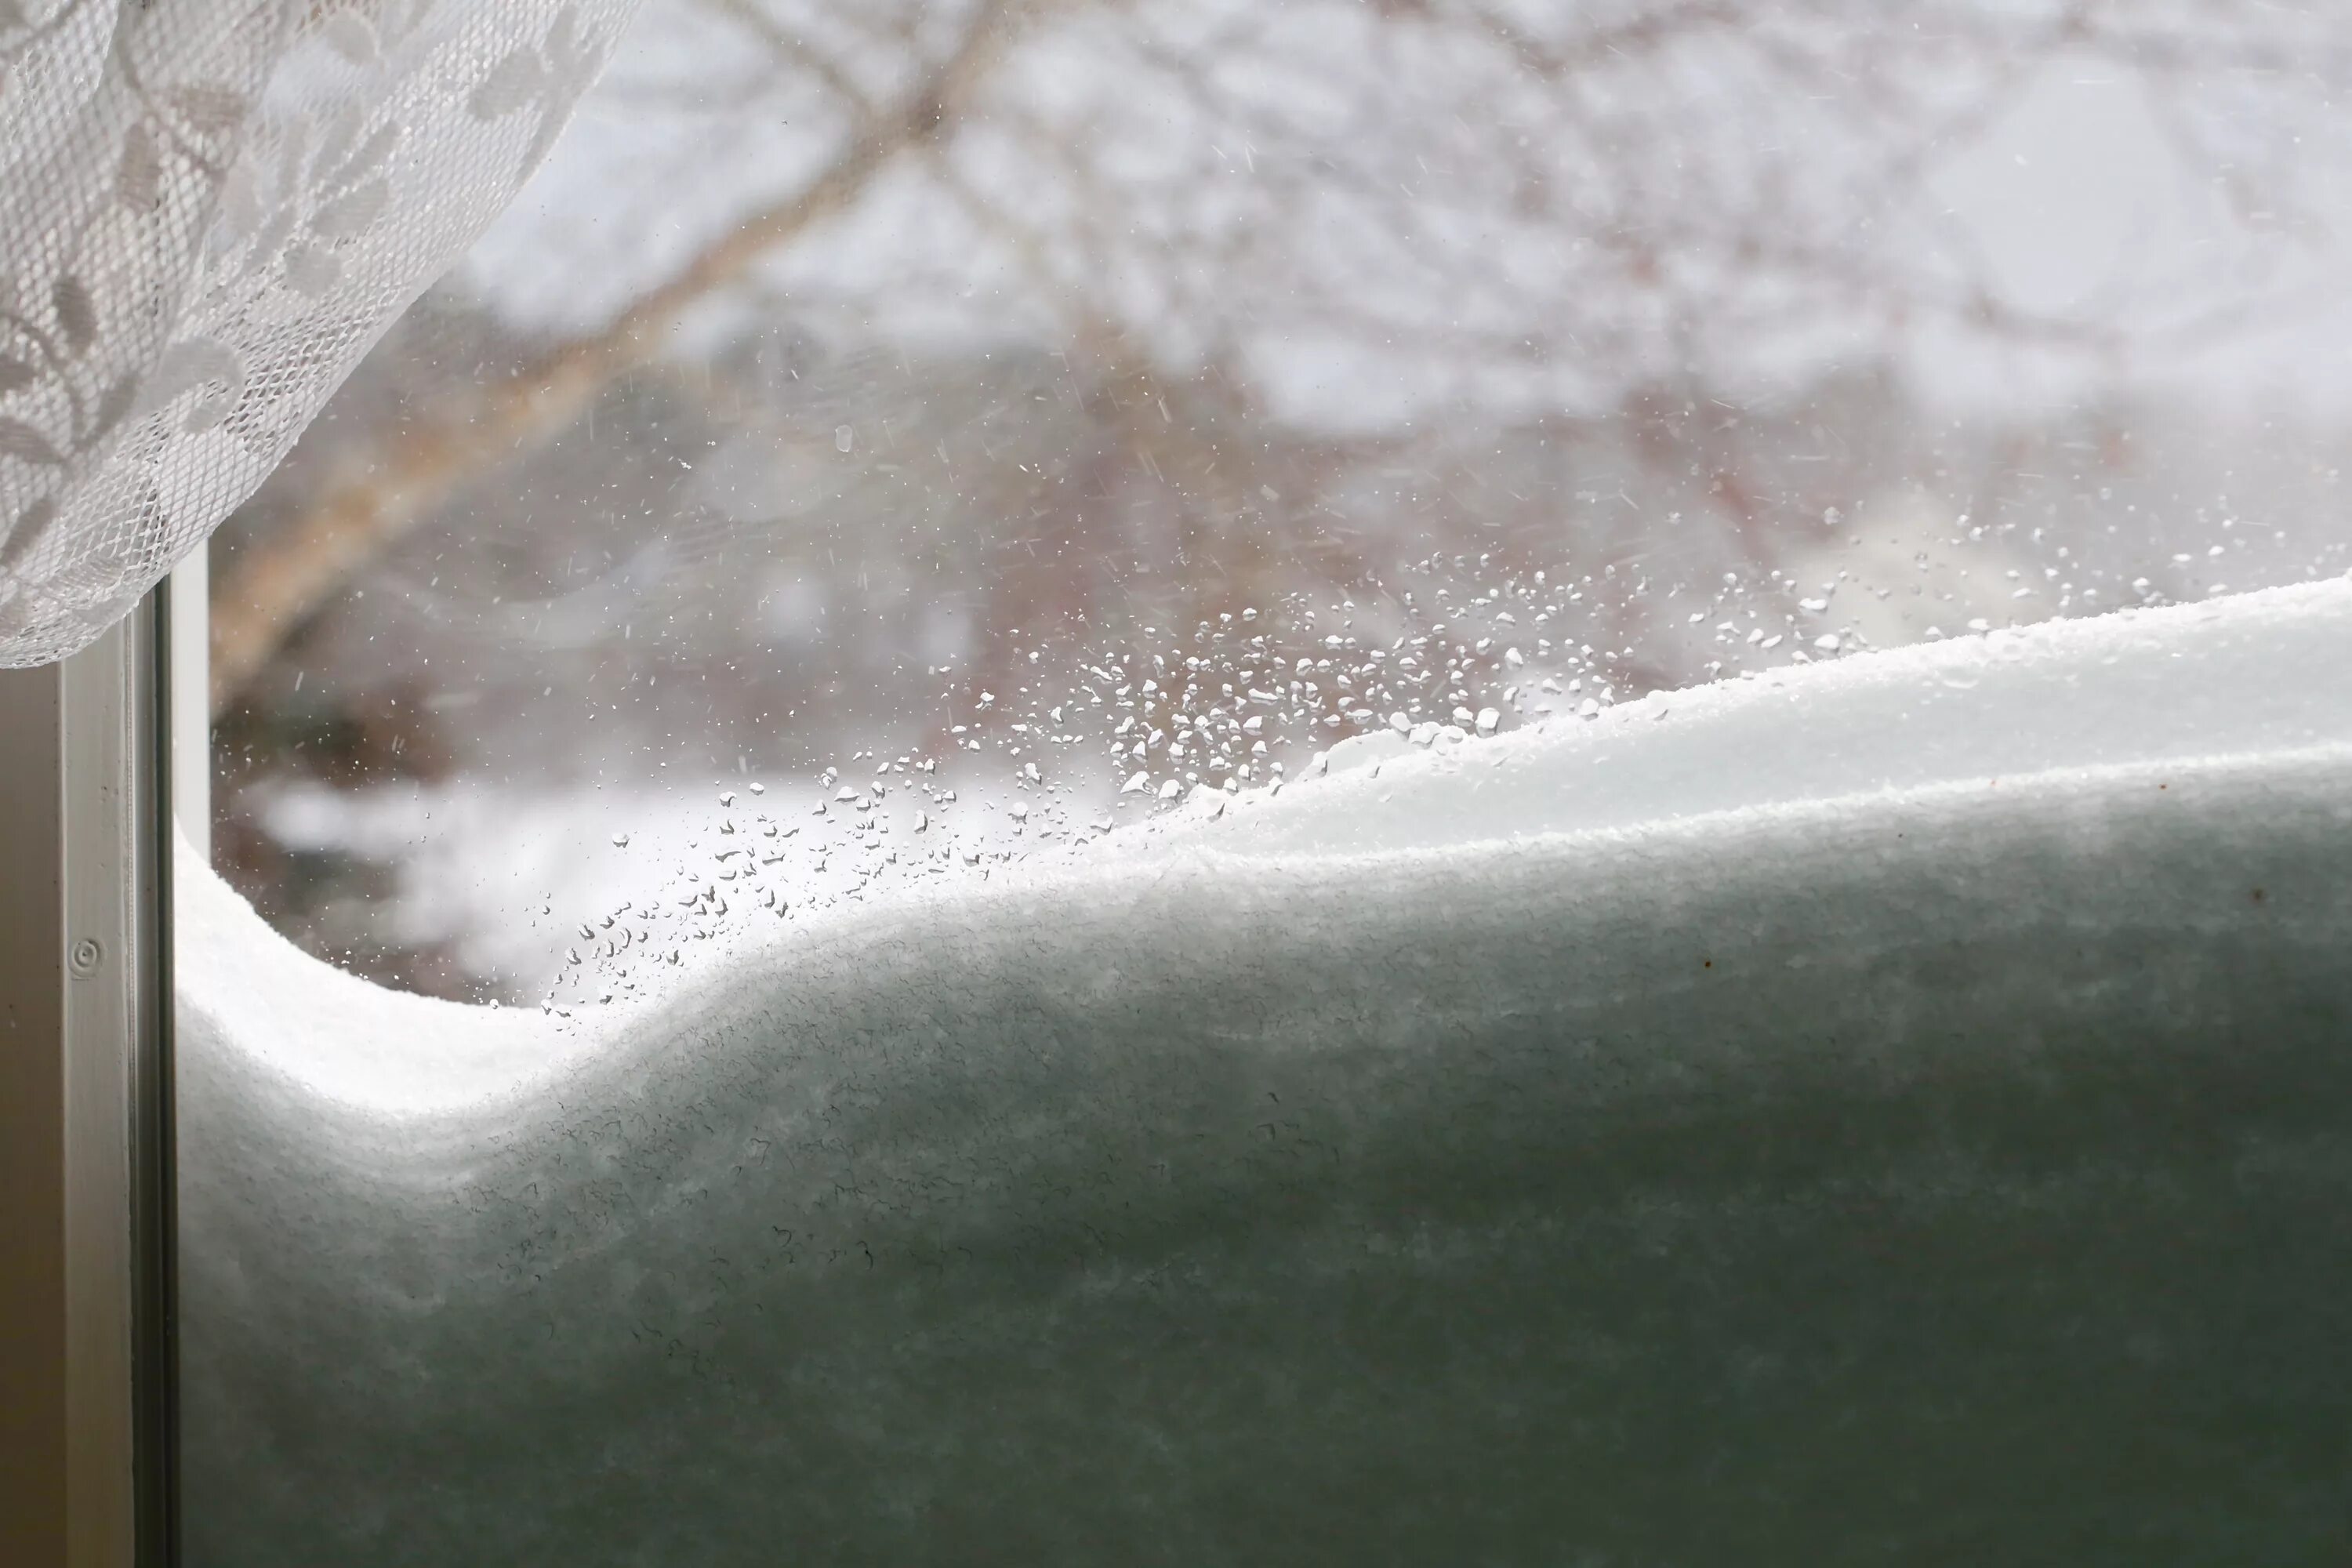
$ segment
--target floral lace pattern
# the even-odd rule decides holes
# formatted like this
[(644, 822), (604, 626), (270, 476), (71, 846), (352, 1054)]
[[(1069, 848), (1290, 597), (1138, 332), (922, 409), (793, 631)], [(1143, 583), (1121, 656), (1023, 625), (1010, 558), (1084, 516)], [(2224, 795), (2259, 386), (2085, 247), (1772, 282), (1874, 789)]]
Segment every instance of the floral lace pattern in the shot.
[(118, 618), (258, 485), (382, 331), (513, 197), (592, 82), (635, 0), (0, 0), (0, 666), (35, 665), (70, 654)]

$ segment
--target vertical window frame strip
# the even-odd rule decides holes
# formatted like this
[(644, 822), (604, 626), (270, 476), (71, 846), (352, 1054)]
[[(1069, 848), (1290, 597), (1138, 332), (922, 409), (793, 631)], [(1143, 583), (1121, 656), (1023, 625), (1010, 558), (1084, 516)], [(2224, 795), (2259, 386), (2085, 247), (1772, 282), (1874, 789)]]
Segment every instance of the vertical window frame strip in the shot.
[(173, 1251), (170, 1031), (170, 667), (168, 590), (160, 590), (80, 654), (41, 668), (0, 671), (0, 1435), (11, 1459), (0, 1468), (0, 1559), (17, 1568), (152, 1568), (176, 1562)]
[[(190, 559), (156, 586), (143, 610), (144, 704), (134, 727), (143, 742), (134, 758), (146, 782), (143, 807), (132, 823), (134, 841), (144, 848), (138, 866), (142, 892), (135, 911), (147, 944), (135, 1022), (131, 1116), (134, 1325), (133, 1360), (135, 1568), (175, 1568), (181, 1563), (177, 1164), (175, 1094), (177, 995), (173, 941), (175, 822), (192, 809), (197, 814), (203, 855), (209, 860), (208, 787), (183, 800), (183, 775), (192, 771), (199, 785), (208, 781), (210, 760), (205, 639), (209, 631), (206, 546), (200, 544)], [(191, 637), (197, 652), (192, 671), (184, 667)], [(191, 700), (195, 729), (188, 730)]]

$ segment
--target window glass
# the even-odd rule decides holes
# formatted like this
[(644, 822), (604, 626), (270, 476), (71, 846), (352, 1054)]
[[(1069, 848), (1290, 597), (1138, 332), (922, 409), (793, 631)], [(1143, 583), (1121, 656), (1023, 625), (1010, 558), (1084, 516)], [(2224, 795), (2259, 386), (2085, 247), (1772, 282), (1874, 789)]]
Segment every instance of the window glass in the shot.
[(2352, 623), (2347, 545), (2342, 468), (2352, 450), (2352, 16), (2220, 0), (653, 0), (520, 202), (399, 321), (211, 555), (215, 862), (179, 889), (187, 1518), (192, 1563), (1509, 1562), (1958, 1560), (2323, 1560), (2342, 1531), (2347, 1248)]
[(2211, 596), (2340, 573), (2347, 402), (2341, 22), (2278, 7), (1770, 5), (973, 3), (657, 0), (548, 165), (508, 217), (390, 333), (279, 475), (214, 546), (218, 863), (270, 921), (310, 951), (394, 987), (567, 1009), (623, 1000), (730, 921), (797, 921), (925, 879), (982, 878), (1008, 859), (1076, 852), (1199, 791), (1268, 790), (1346, 738), (1392, 729), (1430, 744), (1581, 718), (1643, 694), (2046, 619)]

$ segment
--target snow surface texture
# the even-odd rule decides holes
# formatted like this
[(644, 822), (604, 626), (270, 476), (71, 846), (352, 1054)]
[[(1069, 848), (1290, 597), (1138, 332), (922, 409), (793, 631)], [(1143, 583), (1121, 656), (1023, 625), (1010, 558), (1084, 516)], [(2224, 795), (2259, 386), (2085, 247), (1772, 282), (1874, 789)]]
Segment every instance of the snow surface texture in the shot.
[(2333, 1562), (2343, 1540), (2352, 1329), (2352, 586), (2339, 584), (1937, 646), (1627, 706), (1596, 721), (1439, 749), (1343, 747), (1328, 776), (1148, 835), (1126, 856), (864, 910), (733, 952), (688, 992), (590, 1031), (382, 994), (296, 955), (198, 868), (182, 891), (185, 1392), (190, 1558), (203, 1568), (298, 1563)]

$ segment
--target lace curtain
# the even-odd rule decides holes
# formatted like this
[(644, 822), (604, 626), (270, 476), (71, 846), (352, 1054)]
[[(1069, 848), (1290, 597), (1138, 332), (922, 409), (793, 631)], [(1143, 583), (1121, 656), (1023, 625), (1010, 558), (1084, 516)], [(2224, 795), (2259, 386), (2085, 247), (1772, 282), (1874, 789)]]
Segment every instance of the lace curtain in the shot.
[(118, 618), (258, 485), (382, 331), (508, 203), (551, 143), (637, 0), (0, 0), (0, 667), (37, 664), (68, 655)]

